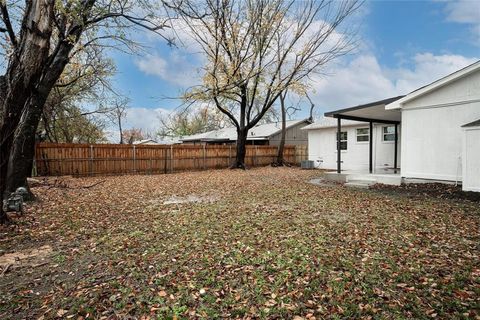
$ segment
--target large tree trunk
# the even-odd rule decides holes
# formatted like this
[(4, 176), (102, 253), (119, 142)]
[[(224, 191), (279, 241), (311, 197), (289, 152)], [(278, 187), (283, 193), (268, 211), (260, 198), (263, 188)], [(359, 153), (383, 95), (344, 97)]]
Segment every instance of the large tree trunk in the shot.
[[(33, 1), (26, 1), (25, 12), (21, 27), (20, 42), (17, 43), (11, 58), (5, 75), (6, 89), (3, 99), (3, 118), (0, 124), (0, 193), (2, 200), (9, 196), (6, 191), (6, 180), (10, 150), (13, 143), (13, 138), (23, 110), (31, 97), (31, 93), (35, 92), (37, 84), (40, 78), (47, 61), (50, 47), (50, 40), (52, 28), (54, 0), (41, 0)], [(9, 220), (1, 205), (0, 212), (0, 223)]]
[(33, 161), (35, 150), (35, 136), (42, 114), (48, 96), (56, 82), (62, 73), (69, 60), (69, 55), (74, 45), (69, 41), (64, 41), (59, 44), (56, 49), (56, 54), (51, 61), (47, 69), (44, 71), (33, 95), (29, 100), (24, 108), (16, 129), (14, 133), (8, 161), (6, 179), (6, 185), (4, 191), (5, 196), (7, 196), (19, 187), (25, 187), (29, 192), (28, 200), (35, 198), (28, 187), (27, 178), (30, 176), (33, 165)]
[(14, 139), (12, 147), (11, 147), (6, 180), (6, 193), (10, 194), (15, 191), (18, 187), (25, 187), (29, 193), (25, 200), (33, 200), (34, 196), (30, 191), (27, 181), (27, 177), (31, 175), (35, 151), (35, 135), (41, 117), (43, 104), (41, 103), (46, 99), (34, 99), (33, 104), (25, 108), (14, 135)]
[(277, 153), (277, 158), (275, 163), (273, 164), (276, 166), (282, 166), (285, 164), (284, 159), (284, 150), (286, 135), (286, 115), (285, 100), (285, 96), (281, 93), (279, 97), (280, 98), (281, 106), (281, 114), (282, 120), (281, 118), (282, 124), (281, 139), (279, 145)]
[(247, 141), (248, 129), (246, 128), (242, 128), (244, 129), (237, 129), (236, 155), (235, 161), (232, 165), (231, 168), (237, 168), (246, 169), (245, 161), (246, 151), (246, 145)]
[(242, 96), (240, 106), (240, 121), (237, 127), (236, 157), (235, 161), (230, 168), (234, 169), (235, 168), (246, 169), (245, 161), (246, 151), (246, 146), (249, 127), (246, 125), (248, 121), (246, 120), (247, 96), (246, 86), (242, 86), (241, 91), (242, 89)]

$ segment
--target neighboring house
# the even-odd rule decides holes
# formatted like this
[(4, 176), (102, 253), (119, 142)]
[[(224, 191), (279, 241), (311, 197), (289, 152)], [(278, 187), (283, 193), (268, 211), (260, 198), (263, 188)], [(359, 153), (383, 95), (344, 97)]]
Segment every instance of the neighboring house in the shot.
[[(480, 124), (476, 121), (480, 119), (480, 61), (401, 97), (397, 97), (355, 107), (328, 112), (324, 116), (336, 118), (327, 126), (321, 124), (313, 124), (305, 128), (309, 134), (309, 159), (316, 161), (322, 160), (320, 167), (340, 171), (351, 170), (375, 173), (384, 173), (386, 168), (400, 168), (400, 178), (442, 181), (465, 181), (463, 189), (480, 191)], [(368, 133), (367, 145), (362, 145), (362, 135)], [(337, 132), (342, 132), (340, 144), (336, 139)]]
[(136, 141), (133, 142), (133, 144), (138, 145), (169, 145), (182, 143), (181, 142), (179, 137), (165, 137), (160, 140), (148, 139)]
[(152, 139), (143, 139), (145, 140), (141, 140), (135, 141), (132, 143), (135, 145), (154, 145), (159, 144), (158, 142)]
[[(249, 130), (247, 140), (247, 144), (256, 145), (279, 145), (281, 138), (281, 122), (275, 122), (266, 124), (258, 125)], [(200, 144), (236, 144), (237, 136), (236, 128), (231, 127), (221, 129), (184, 137), (180, 139), (183, 143)], [(312, 122), (308, 119), (302, 120), (291, 120), (286, 122), (286, 134), (285, 145), (307, 145), (308, 139), (306, 131), (300, 130)]]
[(180, 136), (164, 136), (161, 140), (157, 140), (158, 144), (165, 145), (169, 145), (178, 144), (182, 143), (181, 138)]

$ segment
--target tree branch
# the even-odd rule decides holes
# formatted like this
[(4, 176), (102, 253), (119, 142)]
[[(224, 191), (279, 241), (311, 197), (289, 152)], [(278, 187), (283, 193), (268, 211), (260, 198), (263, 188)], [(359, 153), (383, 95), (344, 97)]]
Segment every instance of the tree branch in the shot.
[(13, 47), (17, 47), (17, 41), (16, 36), (11, 23), (7, 7), (6, 6), (6, 1), (2, 1), (1, 3), (0, 1), (0, 11), (2, 16), (2, 20), (4, 23), (5, 27), (2, 32), (7, 32), (8, 34)]

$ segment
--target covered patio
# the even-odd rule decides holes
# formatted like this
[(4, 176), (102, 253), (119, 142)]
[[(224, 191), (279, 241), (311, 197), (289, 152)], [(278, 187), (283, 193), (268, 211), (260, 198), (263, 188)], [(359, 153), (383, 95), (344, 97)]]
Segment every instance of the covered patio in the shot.
[(394, 160), (393, 169), (391, 173), (395, 174), (399, 173), (398, 158), (398, 142), (399, 126), (401, 122), (401, 112), (398, 110), (385, 110), (385, 105), (395, 101), (403, 97), (403, 95), (353, 107), (338, 110), (325, 113), (325, 117), (332, 117), (337, 119), (337, 167), (336, 174), (342, 174), (342, 158), (341, 145), (342, 119), (369, 123), (369, 174), (374, 174), (373, 159), (373, 125), (376, 123), (394, 125)]

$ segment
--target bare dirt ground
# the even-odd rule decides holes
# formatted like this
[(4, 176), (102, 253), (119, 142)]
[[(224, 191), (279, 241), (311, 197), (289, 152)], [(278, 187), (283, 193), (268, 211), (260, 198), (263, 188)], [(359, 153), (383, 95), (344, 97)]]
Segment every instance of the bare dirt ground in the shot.
[(40, 185), (33, 189), (40, 200), (29, 205), (25, 216), (13, 217), (14, 225), (0, 227), (0, 319), (85, 319), (89, 318), (120, 319), (126, 318), (163, 319), (258, 319), (335, 319), (352, 318), (375, 319), (480, 319), (480, 204), (467, 198), (440, 196), (436, 192), (377, 188), (369, 191), (348, 189), (340, 185), (318, 186), (307, 182), (319, 176), (318, 171), (304, 171), (297, 168), (266, 168), (246, 170), (222, 170), (150, 176), (128, 176), (78, 179), (64, 178), (53, 187)]

